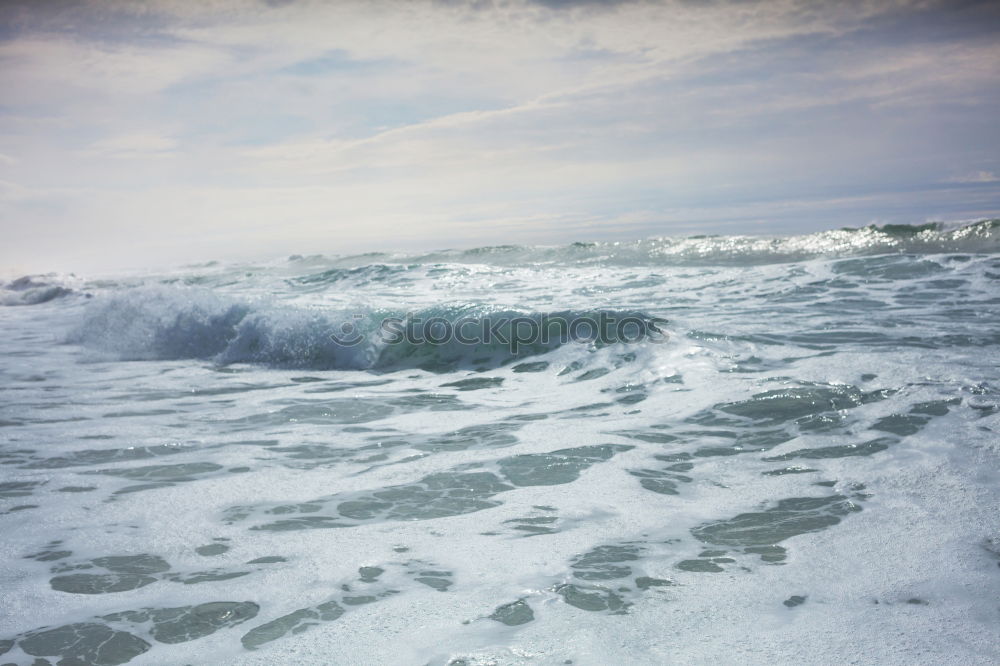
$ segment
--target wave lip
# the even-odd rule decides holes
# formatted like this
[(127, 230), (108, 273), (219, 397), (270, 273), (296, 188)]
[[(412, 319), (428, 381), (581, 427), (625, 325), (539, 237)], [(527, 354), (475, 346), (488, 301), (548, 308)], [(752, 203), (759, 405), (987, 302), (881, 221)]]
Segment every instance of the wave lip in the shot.
[[(468, 305), (441, 306), (412, 313), (377, 311), (331, 311), (262, 304), (224, 298), (208, 290), (189, 288), (145, 287), (125, 291), (90, 302), (80, 325), (66, 339), (84, 346), (101, 355), (121, 360), (160, 360), (205, 359), (221, 364), (248, 363), (284, 368), (387, 371), (416, 368), (442, 373), (460, 368), (490, 369), (530, 356), (546, 353), (572, 342), (593, 346), (663, 340), (662, 321), (638, 311), (593, 310), (548, 312), (523, 312)], [(441, 329), (452, 331), (442, 336)]]

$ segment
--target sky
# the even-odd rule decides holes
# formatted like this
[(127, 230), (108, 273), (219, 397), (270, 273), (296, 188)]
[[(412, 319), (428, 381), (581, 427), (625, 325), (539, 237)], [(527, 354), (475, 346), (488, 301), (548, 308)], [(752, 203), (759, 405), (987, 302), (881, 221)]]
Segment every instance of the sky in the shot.
[(209, 260), (274, 258), (283, 255), (573, 242), (697, 234), (792, 234), (848, 226), (1000, 217), (1000, 10), (996, 2), (735, 0), (610, 2), (558, 0), (308, 2), (268, 0), (0, 1), (0, 272), (84, 271), (174, 265)]

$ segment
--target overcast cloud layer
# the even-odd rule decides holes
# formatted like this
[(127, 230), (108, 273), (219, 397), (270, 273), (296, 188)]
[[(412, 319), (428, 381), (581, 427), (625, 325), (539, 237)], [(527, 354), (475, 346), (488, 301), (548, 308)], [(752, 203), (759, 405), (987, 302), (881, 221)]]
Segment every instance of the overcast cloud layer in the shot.
[(1000, 13), (992, 3), (878, 2), (575, 2), (220, 2), (29, 2), (0, 4), (0, 270), (76, 270), (300, 253), (573, 241), (698, 233), (802, 233), (830, 227), (1000, 216)]

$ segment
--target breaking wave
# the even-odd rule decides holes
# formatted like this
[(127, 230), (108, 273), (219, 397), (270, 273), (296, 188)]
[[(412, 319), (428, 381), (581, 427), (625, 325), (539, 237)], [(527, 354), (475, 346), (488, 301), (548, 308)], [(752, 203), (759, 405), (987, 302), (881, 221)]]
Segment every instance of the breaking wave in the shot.
[[(91, 301), (80, 323), (66, 341), (80, 344), (104, 356), (120, 360), (206, 359), (220, 364), (249, 363), (286, 368), (390, 371), (412, 367), (443, 373), (459, 368), (486, 369), (498, 367), (525, 357), (546, 353), (571, 342), (595, 347), (622, 342), (657, 341), (665, 338), (661, 320), (640, 312), (607, 310), (522, 312), (479, 305), (446, 305), (410, 313), (370, 309), (365, 311), (313, 309), (227, 299), (205, 289), (150, 287), (131, 289)], [(446, 333), (461, 328), (466, 341)], [(391, 331), (383, 325), (389, 319), (395, 324)]]

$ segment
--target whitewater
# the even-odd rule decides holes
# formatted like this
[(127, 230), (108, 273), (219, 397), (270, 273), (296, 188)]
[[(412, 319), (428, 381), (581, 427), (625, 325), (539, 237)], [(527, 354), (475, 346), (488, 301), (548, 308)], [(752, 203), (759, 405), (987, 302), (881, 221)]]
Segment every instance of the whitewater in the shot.
[[(153, 273), (24, 276), (0, 284), (0, 664), (54, 664), (556, 664), (877, 663), (996, 664), (1000, 653), (1000, 220), (973, 223), (878, 226), (785, 237), (699, 236), (547, 247), (504, 246), (414, 254), (299, 255), (255, 263), (215, 262)], [(514, 334), (552, 329), (564, 334), (509, 343)], [(414, 323), (415, 337), (387, 338), (387, 320), (399, 331)], [(490, 339), (456, 340), (459, 330), (490, 332)], [(603, 321), (630, 323), (598, 334)], [(552, 322), (577, 322), (571, 335)]]

